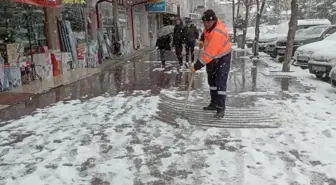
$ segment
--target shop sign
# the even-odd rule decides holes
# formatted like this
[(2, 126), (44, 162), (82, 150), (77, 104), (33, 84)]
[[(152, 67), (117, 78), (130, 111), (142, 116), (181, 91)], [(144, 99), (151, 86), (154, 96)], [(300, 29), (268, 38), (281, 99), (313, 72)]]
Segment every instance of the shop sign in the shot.
[(39, 6), (45, 7), (54, 8), (58, 7), (60, 4), (60, 0), (11, 0), (14, 2), (29, 4)]
[(178, 9), (176, 4), (170, 2), (166, 2), (166, 13), (175, 14), (175, 15), (178, 14)]
[(86, 4), (85, 0), (62, 0), (62, 4)]
[(200, 15), (195, 13), (189, 13), (189, 17), (192, 19), (200, 19)]
[(146, 11), (149, 12), (165, 12), (166, 10), (166, 4), (165, 0), (148, 0), (146, 6)]

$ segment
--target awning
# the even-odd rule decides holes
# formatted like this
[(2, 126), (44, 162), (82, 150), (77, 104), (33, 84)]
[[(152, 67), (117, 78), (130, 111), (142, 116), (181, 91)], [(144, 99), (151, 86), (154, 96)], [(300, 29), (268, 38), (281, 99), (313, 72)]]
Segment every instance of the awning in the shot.
[(54, 8), (58, 7), (60, 4), (60, 0), (11, 0), (14, 2), (29, 4), (37, 6), (45, 7)]

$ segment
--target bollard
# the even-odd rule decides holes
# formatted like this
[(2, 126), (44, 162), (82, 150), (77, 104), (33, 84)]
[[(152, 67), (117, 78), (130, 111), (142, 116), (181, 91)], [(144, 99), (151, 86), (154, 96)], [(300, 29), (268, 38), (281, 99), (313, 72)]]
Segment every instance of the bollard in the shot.
[(237, 38), (237, 47), (242, 49), (245, 43), (243, 43), (243, 35), (238, 35)]

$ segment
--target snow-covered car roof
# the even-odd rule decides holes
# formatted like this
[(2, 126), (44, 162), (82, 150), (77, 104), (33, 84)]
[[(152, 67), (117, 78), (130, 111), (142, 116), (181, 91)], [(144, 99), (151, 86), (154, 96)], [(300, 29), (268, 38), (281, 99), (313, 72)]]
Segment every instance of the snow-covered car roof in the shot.
[(295, 38), (295, 40), (299, 40), (305, 38), (309, 38), (318, 37), (316, 38), (320, 37), (329, 26), (330, 25), (320, 25), (318, 26), (313, 26), (303, 30), (304, 31), (298, 32), (297, 33), (297, 38)]
[[(325, 19), (305, 19), (303, 20), (298, 20), (298, 26), (308, 26), (317, 25), (315, 26), (322, 25), (331, 25), (331, 22), (329, 20)], [(285, 34), (287, 35), (289, 27), (288, 25), (289, 21), (285, 21), (287, 22), (280, 23), (275, 29), (276, 32), (280, 34), (280, 35)]]
[(298, 20), (298, 26), (303, 25), (331, 25), (331, 22), (327, 19), (305, 19), (303, 20)]

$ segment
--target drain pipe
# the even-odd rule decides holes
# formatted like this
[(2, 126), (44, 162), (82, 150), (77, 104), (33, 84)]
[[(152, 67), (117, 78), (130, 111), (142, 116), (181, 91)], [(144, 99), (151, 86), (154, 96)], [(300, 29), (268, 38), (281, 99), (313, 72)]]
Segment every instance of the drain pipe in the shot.
[(133, 49), (136, 50), (137, 50), (136, 46), (135, 45), (135, 40), (134, 25), (134, 18), (133, 11), (133, 7), (141, 4), (144, 4), (148, 1), (144, 1), (142, 2), (136, 3), (131, 5), (131, 11), (130, 9), (131, 13), (131, 23), (132, 35)]

